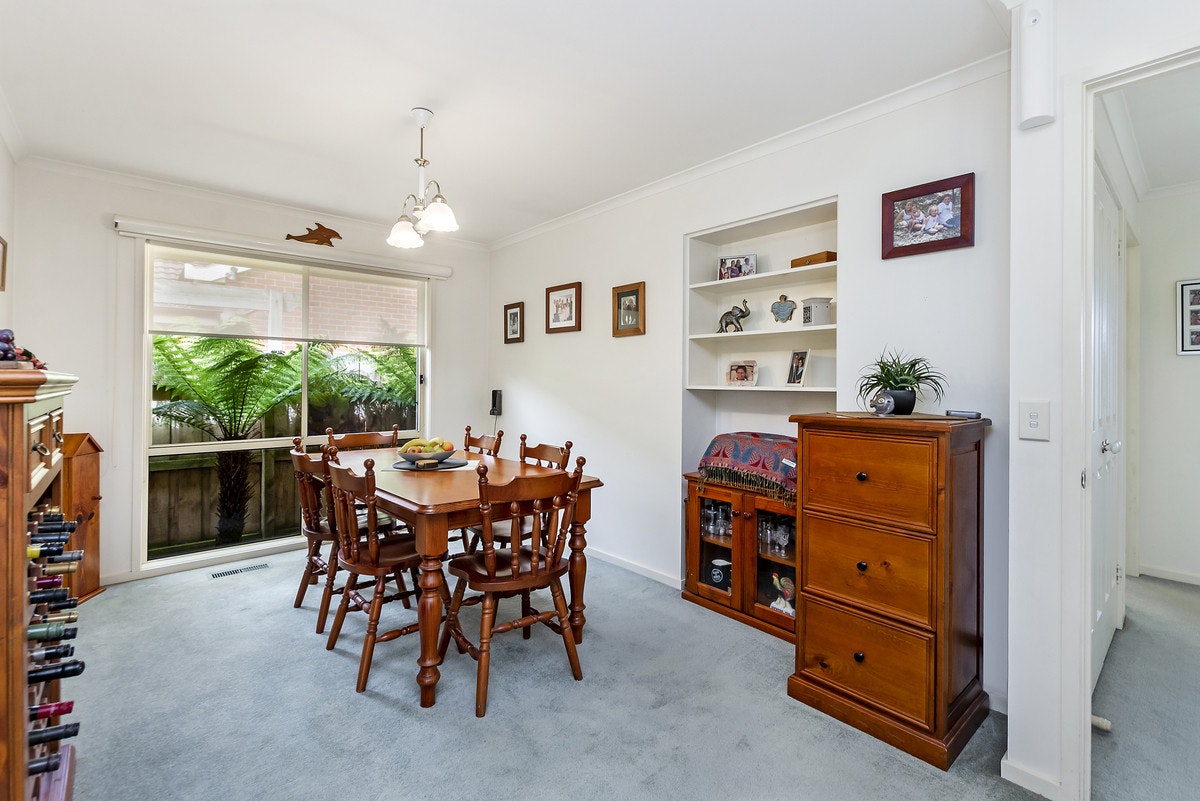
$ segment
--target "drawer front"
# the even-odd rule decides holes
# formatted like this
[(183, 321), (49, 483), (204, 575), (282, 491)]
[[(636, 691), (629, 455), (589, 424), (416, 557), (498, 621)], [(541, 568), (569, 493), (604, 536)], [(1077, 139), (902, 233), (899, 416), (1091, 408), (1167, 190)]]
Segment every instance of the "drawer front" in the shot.
[(835, 596), (850, 603), (865, 606), (925, 627), (932, 627), (934, 599), (933, 595), (934, 539), (900, 534), (806, 514), (803, 518), (802, 590)]
[(894, 436), (805, 430), (800, 450), (803, 457), (804, 507), (898, 524), (931, 533), (935, 533), (937, 501), (937, 440), (930, 438)]
[(934, 640), (933, 635), (907, 631), (871, 618), (803, 597), (799, 670), (809, 678), (838, 688), (864, 703), (874, 706), (928, 730), (934, 725), (932, 680), (933, 676)]
[(30, 450), (28, 461), (28, 481), (25, 491), (30, 493), (50, 471), (54, 462), (54, 451), (52, 447), (55, 443), (52, 434), (52, 420), (50, 414), (43, 414), (28, 420), (26, 424), (26, 445)]

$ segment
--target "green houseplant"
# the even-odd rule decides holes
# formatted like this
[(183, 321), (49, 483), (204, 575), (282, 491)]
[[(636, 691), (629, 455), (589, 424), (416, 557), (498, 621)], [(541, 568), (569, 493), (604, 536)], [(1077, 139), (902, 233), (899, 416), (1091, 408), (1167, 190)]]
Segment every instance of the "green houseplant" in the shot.
[(891, 395), (895, 403), (894, 414), (911, 414), (918, 394), (931, 393), (935, 400), (941, 400), (945, 391), (945, 375), (935, 369), (927, 358), (910, 356), (899, 351), (886, 349), (881, 355), (865, 367), (857, 383), (858, 398), (866, 407), (881, 392)]

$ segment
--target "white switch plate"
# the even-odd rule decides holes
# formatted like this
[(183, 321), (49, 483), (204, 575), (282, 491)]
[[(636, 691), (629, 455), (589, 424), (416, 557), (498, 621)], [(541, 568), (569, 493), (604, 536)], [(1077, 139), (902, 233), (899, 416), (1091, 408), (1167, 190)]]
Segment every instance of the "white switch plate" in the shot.
[(1050, 441), (1050, 405), (1048, 401), (1020, 401), (1019, 406), (1019, 439)]

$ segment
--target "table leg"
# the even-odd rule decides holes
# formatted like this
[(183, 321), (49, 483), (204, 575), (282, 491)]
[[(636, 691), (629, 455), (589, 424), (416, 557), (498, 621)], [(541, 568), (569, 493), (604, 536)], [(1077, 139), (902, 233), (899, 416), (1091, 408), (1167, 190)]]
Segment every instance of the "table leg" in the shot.
[(569, 618), (576, 643), (582, 643), (585, 620), (584, 610), (585, 604), (583, 599), (586, 571), (586, 559), (584, 552), (586, 545), (584, 524), (577, 519), (571, 524), (569, 544), (570, 549), (568, 578), (570, 590)]
[(420, 707), (432, 707), (436, 702), (436, 686), (440, 678), (438, 652), (438, 641), (443, 611), (441, 595), (444, 580), (440, 559), (426, 555), (421, 564), (420, 585), (422, 591), (418, 603), (418, 614), (420, 645), (419, 670), (417, 681), (420, 687)]

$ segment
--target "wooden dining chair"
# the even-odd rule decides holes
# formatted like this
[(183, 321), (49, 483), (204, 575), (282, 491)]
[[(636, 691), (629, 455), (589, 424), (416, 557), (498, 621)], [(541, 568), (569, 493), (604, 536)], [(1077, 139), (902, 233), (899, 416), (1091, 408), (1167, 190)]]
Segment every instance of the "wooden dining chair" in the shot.
[[(573, 442), (568, 440), (561, 446), (548, 444), (528, 445), (526, 433), (520, 434), (519, 459), (522, 463), (535, 464), (545, 467), (566, 470), (568, 465)], [(480, 527), (470, 527), (471, 539), (466, 549), (466, 553), (474, 553), (477, 549), (481, 538)], [(522, 526), (522, 536), (527, 537), (532, 530), (532, 522), (526, 518)], [(498, 532), (494, 535), (497, 540), (507, 547), (507, 535)]]
[(477, 437), (471, 435), (471, 426), (467, 424), (465, 432), (462, 449), (467, 452), (481, 453), (492, 456), (498, 456), (504, 431), (500, 430), (494, 435), (483, 434)]
[(399, 443), (399, 424), (394, 424), (390, 432), (349, 432), (336, 434), (332, 428), (327, 428), (328, 445), (343, 451), (353, 449), (397, 447)]
[[(479, 464), (479, 507), (482, 520), (482, 549), (450, 560), (448, 570), (457, 579), (439, 642), (439, 658), (444, 658), (450, 640), (477, 661), (476, 717), (483, 717), (486, 712), (492, 636), (520, 628), (527, 640), (534, 623), (542, 623), (562, 637), (574, 679), (583, 678), (561, 581), (569, 566), (565, 553), (585, 460), (579, 457), (573, 473), (559, 472), (536, 476), (517, 476), (506, 484), (492, 485), (487, 481), (487, 465)], [(464, 635), (459, 615), (462, 606), (482, 604), (479, 640), (477, 646)], [(496, 624), (498, 598), (520, 596), (522, 600), (521, 618)], [(542, 612), (531, 606), (531, 590), (549, 589), (554, 610)], [(533, 529), (529, 547), (521, 545), (519, 532), (524, 517), (532, 519)], [(496, 534), (506, 529), (509, 541), (517, 543), (517, 548), (496, 549)]]
[[(336, 536), (332, 526), (328, 524), (327, 517), (332, 510), (332, 496), (328, 479), (329, 474), (327, 458), (324, 454), (309, 455), (305, 451), (300, 437), (293, 439), (294, 448), (290, 455), (296, 479), (301, 515), (301, 532), (307, 539), (307, 556), (294, 604), (295, 609), (301, 606), (309, 587), (318, 583), (320, 577), (325, 576), (330, 590), (337, 568), (336, 553), (337, 549)], [(317, 633), (323, 632), (331, 596), (327, 592), (323, 596), (318, 615)], [(326, 542), (330, 545), (328, 555), (322, 553)]]
[[(364, 476), (356, 476), (350, 468), (336, 462), (336, 449), (330, 449), (329, 470), (338, 547), (337, 554), (338, 567), (347, 572), (347, 578), (326, 646), (329, 651), (335, 647), (348, 611), (352, 608), (367, 614), (368, 620), (361, 654), (356, 690), (363, 693), (367, 683), (376, 643), (389, 641), (420, 630), (417, 622), (379, 634), (380, 615), (383, 604), (400, 599), (408, 606), (410, 597), (420, 594), (419, 584), (408, 590), (404, 580), (404, 571), (415, 571), (421, 562), (411, 533), (383, 537), (379, 530), (373, 458), (364, 461)], [(385, 586), (390, 577), (395, 579), (397, 590), (389, 594)], [(359, 508), (356, 501), (365, 509), (365, 526), (359, 527)]]

